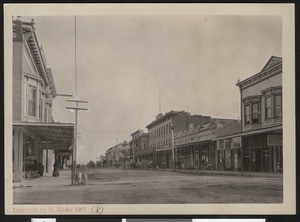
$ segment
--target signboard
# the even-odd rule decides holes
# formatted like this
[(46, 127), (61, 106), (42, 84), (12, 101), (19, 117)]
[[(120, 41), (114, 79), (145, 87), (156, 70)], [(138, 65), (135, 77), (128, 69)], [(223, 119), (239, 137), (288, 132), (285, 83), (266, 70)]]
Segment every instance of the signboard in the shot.
[(270, 146), (282, 146), (283, 142), (282, 141), (282, 135), (274, 135), (270, 134), (268, 135), (267, 136), (267, 145)]
[(38, 143), (37, 145), (37, 149), (42, 149), (57, 150), (69, 150), (64, 143)]
[(71, 152), (65, 151), (61, 152), (59, 152), (58, 155), (61, 156), (70, 156), (71, 154)]

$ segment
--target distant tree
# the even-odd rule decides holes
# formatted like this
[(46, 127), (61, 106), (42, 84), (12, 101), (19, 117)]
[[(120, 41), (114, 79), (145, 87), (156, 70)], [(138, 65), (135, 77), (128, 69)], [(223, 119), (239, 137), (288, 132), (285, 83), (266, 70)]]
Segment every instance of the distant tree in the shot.
[(88, 164), (87, 165), (88, 168), (95, 168), (95, 162), (91, 160), (90, 160)]
[(100, 168), (101, 166), (101, 161), (96, 161), (96, 167)]

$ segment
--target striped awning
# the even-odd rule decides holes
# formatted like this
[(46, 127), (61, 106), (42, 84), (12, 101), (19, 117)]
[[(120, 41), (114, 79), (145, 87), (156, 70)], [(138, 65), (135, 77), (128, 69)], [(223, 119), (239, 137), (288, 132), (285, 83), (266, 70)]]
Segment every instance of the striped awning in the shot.
[(70, 150), (72, 145), (73, 145), (74, 131), (74, 124), (72, 123), (54, 123), (32, 122), (15, 122), (14, 124), (13, 122), (13, 127), (21, 127), (31, 135), (36, 138), (37, 142), (38, 141), (37, 145), (37, 149), (63, 150)]

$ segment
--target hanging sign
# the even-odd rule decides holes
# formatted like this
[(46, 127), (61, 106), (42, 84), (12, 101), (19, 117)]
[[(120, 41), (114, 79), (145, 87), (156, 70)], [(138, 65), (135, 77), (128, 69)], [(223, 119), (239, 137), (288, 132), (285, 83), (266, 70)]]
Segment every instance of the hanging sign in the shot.
[(68, 146), (67, 148), (64, 143), (38, 143), (37, 145), (37, 149), (42, 149), (57, 150), (68, 150)]
[(282, 146), (283, 142), (282, 141), (282, 135), (276, 135), (268, 134), (267, 137), (267, 145), (270, 146)]

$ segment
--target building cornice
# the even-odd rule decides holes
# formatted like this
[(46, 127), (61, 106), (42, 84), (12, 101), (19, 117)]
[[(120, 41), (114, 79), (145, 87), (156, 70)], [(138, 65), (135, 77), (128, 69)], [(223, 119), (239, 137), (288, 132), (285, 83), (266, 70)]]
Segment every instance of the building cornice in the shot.
[(148, 130), (153, 127), (162, 123), (163, 122), (167, 121), (166, 120), (175, 116), (180, 112), (178, 111), (173, 111), (173, 110), (161, 116), (157, 117), (157, 119), (153, 121), (145, 127), (148, 129)]
[(260, 72), (244, 80), (239, 82), (236, 84), (240, 89), (244, 89), (254, 85), (265, 80), (266, 79), (276, 75), (282, 73), (282, 61), (276, 64), (265, 70), (264, 69)]

